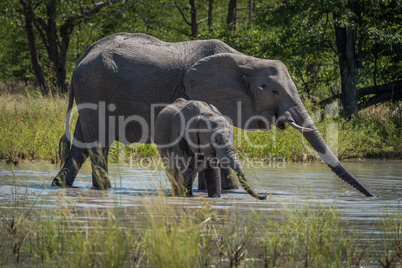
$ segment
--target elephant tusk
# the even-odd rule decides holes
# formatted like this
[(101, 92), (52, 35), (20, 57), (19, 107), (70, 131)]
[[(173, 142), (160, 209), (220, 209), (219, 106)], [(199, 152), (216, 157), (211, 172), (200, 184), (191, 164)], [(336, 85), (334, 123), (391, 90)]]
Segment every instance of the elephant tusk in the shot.
[(310, 128), (306, 128), (298, 125), (293, 121), (288, 121), (289, 125), (296, 129), (300, 131), (306, 132), (310, 132), (314, 130)]

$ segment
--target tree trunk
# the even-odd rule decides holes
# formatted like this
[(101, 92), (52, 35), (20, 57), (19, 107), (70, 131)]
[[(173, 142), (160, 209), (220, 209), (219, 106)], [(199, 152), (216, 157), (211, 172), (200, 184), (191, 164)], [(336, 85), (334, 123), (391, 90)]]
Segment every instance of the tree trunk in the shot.
[(31, 57), (31, 59), (35, 75), (41, 87), (41, 92), (48, 95), (49, 90), (46, 79), (43, 73), (42, 68), (40, 64), (38, 51), (36, 43), (34, 29), (33, 30), (34, 14), (32, 5), (31, 1), (27, 2), (23, 0), (19, 0), (23, 7), (25, 19), (25, 25), (24, 29), (27, 35), (27, 39)]
[(56, 72), (57, 76), (57, 84), (59, 88), (62, 92), (67, 92), (67, 86), (65, 82), (66, 78), (66, 69), (67, 53), (69, 45), (71, 32), (73, 27), (69, 28), (63, 27), (64, 25), (60, 27), (61, 42), (59, 56), (58, 64)]
[(213, 4), (214, 0), (209, 0), (208, 15), (208, 26), (209, 32), (213, 32), (213, 27), (212, 29), (213, 21)]
[(252, 15), (253, 7), (253, 0), (249, 0), (249, 25), (251, 28), (252, 22), (252, 17), (253, 13)]
[(339, 24), (340, 16), (335, 13), (333, 15), (335, 23), (335, 31), (336, 43), (339, 60), (341, 79), (341, 100), (343, 108), (343, 112), (345, 116), (350, 116), (358, 111), (358, 96), (356, 84), (356, 76), (359, 65), (359, 55), (356, 51), (356, 45), (357, 29), (360, 22), (360, 17), (362, 11), (357, 1), (351, 1), (347, 4), (347, 8), (352, 14), (349, 20), (349, 25)]
[(357, 89), (355, 83), (355, 77), (357, 69), (357, 65), (356, 58), (355, 49), (356, 29), (347, 29), (339, 26), (335, 26), (336, 41), (339, 60), (340, 71), (341, 77), (341, 100), (345, 116), (348, 116), (357, 112), (358, 108), (358, 98)]
[[(390, 83), (381, 85), (365, 87), (358, 90), (359, 104), (359, 110), (364, 109), (372, 105), (387, 101), (398, 101), (402, 99), (402, 80), (401, 80)], [(319, 103), (322, 108), (334, 101), (340, 98), (340, 94), (337, 94), (329, 98), (323, 100)], [(372, 95), (376, 95), (368, 99), (363, 98), (368, 95)]]
[(195, 2), (195, 0), (189, 0), (189, 2), (191, 9), (191, 35), (194, 39), (195, 38), (198, 36), (198, 27), (197, 14), (197, 10)]
[[(60, 36), (58, 35), (57, 16), (57, 5), (61, 1), (53, 0), (38, 2), (35, 7), (39, 9), (42, 3), (46, 5), (46, 21), (39, 16), (35, 18), (35, 13), (33, 7), (32, 0), (19, 0), (23, 8), (23, 14), (26, 24), (24, 29), (27, 34), (27, 38), (31, 56), (32, 63), (36, 77), (42, 88), (43, 92), (48, 93), (49, 89), (39, 61), (39, 57), (35, 39), (35, 33), (33, 27), (34, 25), (44, 46), (46, 47), (48, 59), (51, 65), (49, 69), (51, 70), (49, 74), (50, 80), (52, 87), (52, 92), (56, 88), (63, 92), (67, 92), (66, 77), (66, 69), (67, 53), (71, 35), (75, 22), (98, 13), (103, 8), (107, 6), (119, 3), (124, 3), (126, 0), (119, 0), (99, 2), (90, 10), (85, 10), (81, 13), (73, 14), (65, 20), (64, 24), (60, 25)], [(198, 33), (198, 26), (196, 23), (197, 29)], [(194, 0), (189, 2), (194, 2)]]
[[(59, 54), (58, 37), (57, 33), (56, 12), (56, 0), (51, 0), (47, 5), (47, 27), (45, 28), (47, 39), (47, 48), (49, 60), (51, 65), (49, 69), (49, 80), (51, 84), (52, 95), (59, 86), (61, 77), (60, 78)], [(64, 84), (64, 79), (63, 82)]]
[(237, 8), (237, 0), (230, 0), (229, 2), (227, 20), (227, 24), (230, 31), (234, 31), (236, 30)]

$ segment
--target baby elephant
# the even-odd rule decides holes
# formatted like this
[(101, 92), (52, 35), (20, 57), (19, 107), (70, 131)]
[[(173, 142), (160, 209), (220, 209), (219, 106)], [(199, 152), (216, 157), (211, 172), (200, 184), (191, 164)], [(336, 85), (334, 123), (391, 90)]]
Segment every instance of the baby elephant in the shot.
[(156, 143), (161, 156), (168, 177), (171, 184), (174, 195), (183, 196), (192, 196), (192, 185), (197, 173), (204, 170), (205, 176), (205, 180), (209, 197), (221, 197), (221, 180), (219, 167), (226, 167), (230, 166), (236, 173), (242, 186), (249, 194), (258, 199), (264, 199), (267, 197), (258, 195), (248, 184), (243, 170), (235, 154), (233, 144), (233, 132), (228, 121), (219, 112), (215, 107), (204, 102), (198, 101), (188, 101), (179, 97), (173, 104), (169, 105), (162, 110), (156, 118), (154, 142)]

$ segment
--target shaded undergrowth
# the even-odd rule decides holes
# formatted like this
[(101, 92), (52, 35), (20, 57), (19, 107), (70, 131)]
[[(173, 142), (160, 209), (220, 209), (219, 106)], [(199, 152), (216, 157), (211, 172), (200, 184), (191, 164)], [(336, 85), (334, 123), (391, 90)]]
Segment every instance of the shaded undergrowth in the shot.
[(343, 218), (335, 207), (325, 208), (319, 205), (286, 207), (281, 205), (280, 216), (268, 219), (262, 212), (256, 211), (245, 213), (240, 210), (219, 210), (213, 208), (214, 200), (201, 200), (194, 206), (185, 205), (182, 198), (165, 197), (162, 193), (154, 196), (144, 197), (139, 207), (123, 207), (116, 199), (115, 206), (95, 209), (90, 206), (80, 206), (86, 202), (80, 195), (75, 201), (60, 194), (57, 207), (48, 208), (36, 202), (38, 193), (25, 192), (18, 186), (12, 188), (11, 199), (0, 208), (0, 265), (9, 266), (84, 267), (193, 267), (249, 266), (272, 267), (288, 266), (319, 267), (355, 267), (371, 265), (387, 267), (397, 267), (401, 265), (401, 248), (402, 216), (400, 212), (389, 213), (377, 227), (378, 237), (374, 243), (364, 240), (364, 235), (357, 227)]

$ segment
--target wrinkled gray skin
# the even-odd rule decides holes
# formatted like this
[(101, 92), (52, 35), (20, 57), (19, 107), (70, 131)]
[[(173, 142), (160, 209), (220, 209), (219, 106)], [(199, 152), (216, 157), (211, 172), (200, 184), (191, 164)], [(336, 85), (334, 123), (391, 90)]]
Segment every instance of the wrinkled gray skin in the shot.
[(258, 199), (265, 199), (267, 196), (259, 196), (248, 184), (243, 170), (235, 155), (233, 144), (233, 132), (228, 121), (222, 116), (216, 108), (204, 102), (198, 101), (191, 101), (180, 98), (172, 104), (163, 109), (158, 115), (155, 122), (155, 131), (154, 142), (156, 143), (164, 164), (174, 195), (183, 196), (192, 196), (192, 185), (197, 173), (205, 169), (205, 178), (207, 191), (209, 197), (221, 197), (221, 180), (219, 166), (223, 164), (228, 165), (233, 169), (238, 176), (240, 182), (243, 187), (249, 194)]
[[(167, 43), (147, 35), (120, 33), (102, 39), (90, 47), (79, 62), (72, 77), (68, 110), (71, 110), (74, 96), (77, 104), (105, 102), (105, 108), (114, 103), (116, 109), (106, 109), (106, 119), (110, 116), (122, 116), (126, 118), (133, 115), (139, 115), (150, 126), (152, 121), (162, 109), (156, 109), (154, 114), (151, 113), (151, 105), (157, 103), (172, 103), (178, 98), (204, 101), (217, 107), (220, 112), (231, 119), (234, 126), (249, 130), (258, 129), (269, 130), (271, 124), (283, 129), (286, 123), (302, 131), (304, 136), (325, 162), (339, 177), (367, 196), (373, 196), (339, 161), (326, 144), (307, 112), (300, 99), (296, 87), (283, 63), (276, 60), (264, 60), (242, 54), (218, 40), (209, 40)], [(65, 145), (68, 156), (62, 169), (53, 181), (53, 185), (72, 186), (78, 171), (87, 157), (90, 156), (93, 170), (93, 184), (95, 188), (109, 188), (110, 184), (107, 174), (107, 159), (108, 149), (115, 139), (128, 144), (135, 142), (151, 142), (151, 133), (149, 129), (141, 129), (140, 124), (133, 122), (127, 125), (124, 130), (119, 131), (117, 127), (109, 130), (109, 122), (99, 122), (97, 109), (80, 110), (71, 150), (64, 135), (60, 141), (61, 149)], [(86, 148), (80, 148), (75, 140), (97, 143)], [(249, 118), (259, 114), (260, 119), (247, 122)], [(98, 133), (99, 126), (106, 139), (103, 141)]]

